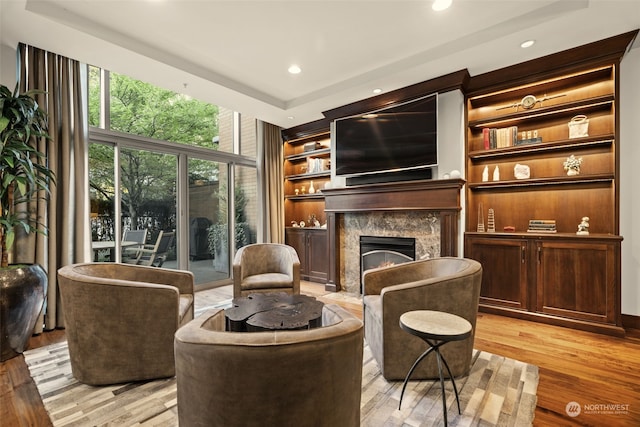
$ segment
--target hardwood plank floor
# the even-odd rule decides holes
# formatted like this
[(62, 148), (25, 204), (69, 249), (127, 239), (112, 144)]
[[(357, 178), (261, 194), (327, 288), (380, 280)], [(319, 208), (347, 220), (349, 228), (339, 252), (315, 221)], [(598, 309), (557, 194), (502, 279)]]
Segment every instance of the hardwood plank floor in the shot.
[[(539, 369), (538, 403), (535, 415), (534, 426), (640, 426), (640, 330), (630, 330), (624, 339), (489, 314), (480, 313), (477, 323), (475, 348), (537, 365)], [(51, 425), (22, 355), (0, 364), (0, 426), (47, 426)], [(344, 299), (323, 297), (326, 293), (323, 285), (306, 282), (301, 285), (302, 293), (316, 296), (325, 303), (336, 303), (342, 305), (362, 319), (362, 305)], [(34, 348), (65, 340), (64, 330), (56, 330), (32, 337), (29, 348)], [(210, 290), (207, 297), (199, 302), (205, 305), (231, 298), (231, 286)], [(581, 404), (581, 412), (575, 419), (566, 414), (566, 407), (571, 401)], [(608, 413), (616, 403), (623, 413)]]

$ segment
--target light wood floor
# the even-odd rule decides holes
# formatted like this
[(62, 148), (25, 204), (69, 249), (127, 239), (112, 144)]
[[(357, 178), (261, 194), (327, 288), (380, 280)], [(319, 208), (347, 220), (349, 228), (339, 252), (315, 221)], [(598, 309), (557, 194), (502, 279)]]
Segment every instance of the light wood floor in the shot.
[[(625, 338), (618, 338), (488, 314), (481, 313), (478, 318), (475, 348), (537, 365), (539, 369), (538, 403), (535, 415), (534, 426), (625, 426), (633, 427), (640, 426), (640, 331), (630, 330)], [(51, 425), (36, 388), (22, 355), (0, 364), (0, 426), (47, 426)], [(362, 310), (360, 304), (334, 298), (322, 298), (326, 293), (323, 285), (307, 282), (302, 284), (302, 293), (313, 295), (326, 302), (341, 304), (361, 318)], [(44, 333), (31, 339), (30, 349), (65, 340), (64, 331), (58, 330)], [(231, 286), (207, 291), (207, 301), (199, 301), (200, 306), (231, 298)], [(567, 416), (565, 409), (569, 402), (576, 402), (581, 405), (582, 413), (574, 418)], [(605, 413), (615, 404), (625, 412), (620, 414)]]

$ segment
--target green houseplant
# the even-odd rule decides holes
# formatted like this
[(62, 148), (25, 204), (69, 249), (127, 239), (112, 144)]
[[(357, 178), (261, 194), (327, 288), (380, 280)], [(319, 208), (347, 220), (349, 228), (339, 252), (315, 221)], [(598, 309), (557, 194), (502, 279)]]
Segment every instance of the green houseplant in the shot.
[(8, 251), (14, 243), (16, 229), (21, 228), (27, 233), (38, 232), (46, 232), (46, 228), (40, 227), (27, 211), (15, 209), (17, 205), (30, 201), (42, 191), (48, 194), (50, 184), (54, 178), (53, 172), (40, 161), (45, 156), (30, 144), (31, 138), (48, 138), (46, 115), (33, 97), (36, 92), (32, 91), (19, 94), (17, 85), (12, 93), (5, 85), (0, 85), (0, 190), (0, 302), (3, 311), (0, 316), (1, 346), (0, 362), (15, 356), (24, 351), (43, 305), (47, 284), (47, 277), (40, 265), (8, 265)]

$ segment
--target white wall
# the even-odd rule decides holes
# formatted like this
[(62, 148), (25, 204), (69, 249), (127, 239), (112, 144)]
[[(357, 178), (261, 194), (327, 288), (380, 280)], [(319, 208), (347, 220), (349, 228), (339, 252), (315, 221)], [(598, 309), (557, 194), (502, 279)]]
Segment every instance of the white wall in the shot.
[(465, 127), (464, 118), (464, 97), (461, 91), (455, 90), (438, 95), (438, 148), (439, 164), (437, 168), (434, 172), (434, 178), (442, 179), (444, 174), (449, 173), (453, 170), (459, 170), (464, 175), (464, 131)]
[(16, 49), (0, 43), (0, 84), (7, 86), (12, 91), (14, 90), (17, 79), (16, 72)]
[(627, 53), (622, 61), (620, 71), (620, 133), (618, 147), (620, 154), (620, 233), (623, 237), (622, 249), (622, 314), (640, 316), (640, 199), (640, 190), (638, 186), (640, 178), (640, 112), (640, 42), (636, 41), (636, 47)]
[[(453, 169), (461, 172), (463, 179), (465, 168), (465, 135), (464, 96), (461, 91), (457, 90), (444, 93), (438, 95), (438, 137), (439, 163), (438, 167), (434, 172), (434, 177), (442, 179), (445, 173), (450, 173)], [(459, 216), (458, 227), (459, 232), (458, 241), (458, 255), (463, 256), (464, 240), (464, 219), (466, 214), (464, 193), (465, 194), (464, 186), (461, 192), (461, 204), (462, 208)]]

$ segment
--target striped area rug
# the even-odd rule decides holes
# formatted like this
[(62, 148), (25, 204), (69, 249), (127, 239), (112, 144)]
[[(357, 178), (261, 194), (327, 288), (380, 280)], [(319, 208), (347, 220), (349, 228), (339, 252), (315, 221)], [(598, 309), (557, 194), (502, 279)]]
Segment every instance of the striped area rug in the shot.
[[(101, 387), (88, 386), (77, 382), (71, 374), (67, 343), (63, 342), (45, 347), (26, 351), (24, 357), (54, 426), (178, 426), (175, 379), (169, 379)], [(527, 426), (532, 424), (536, 402), (536, 392), (538, 381), (538, 367), (485, 352), (475, 351), (471, 375), (457, 379), (462, 415), (458, 414), (452, 386), (447, 380), (446, 389), (449, 426)], [(441, 394), (438, 381), (410, 381), (405, 392), (401, 411), (397, 409), (403, 382), (388, 382), (382, 376), (375, 360), (365, 344), (363, 371), (361, 414), (361, 425), (372, 427), (413, 426), (443, 426)]]

